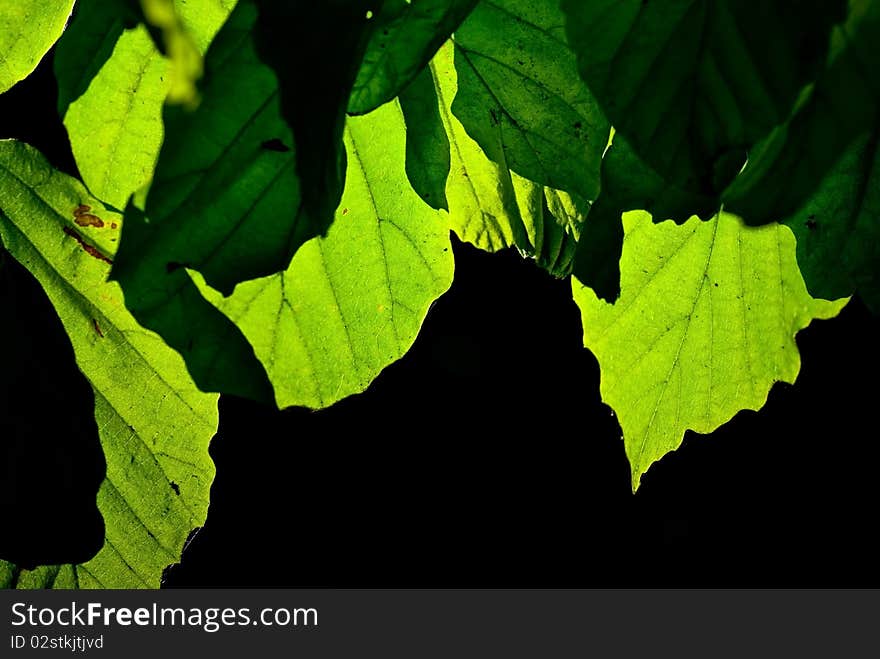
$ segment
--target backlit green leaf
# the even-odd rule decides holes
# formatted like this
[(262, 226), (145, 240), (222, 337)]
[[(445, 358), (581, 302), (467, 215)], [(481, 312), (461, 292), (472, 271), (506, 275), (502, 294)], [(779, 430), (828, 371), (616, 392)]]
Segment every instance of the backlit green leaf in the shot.
[(74, 0), (15, 0), (0, 3), (0, 93), (4, 92), (34, 71), (41, 60), (62, 33), (73, 8)]
[(205, 521), (214, 469), (206, 448), (217, 427), (217, 396), (201, 393), (188, 376), (182, 360), (158, 336), (140, 327), (125, 307), (119, 286), (106, 280), (122, 218), (93, 198), (79, 182), (52, 169), (43, 157), (31, 147), (14, 141), (0, 141), (0, 237), (6, 249), (36, 277), (47, 293), (71, 340), (79, 367), (94, 388), (95, 415), (107, 464), (106, 478), (98, 494), (98, 505), (106, 524), (105, 546), (92, 560), (80, 565), (56, 565), (25, 572), (8, 563), (0, 562), (0, 587), (126, 588), (158, 587), (163, 569), (178, 560), (189, 533)]
[(592, 291), (573, 279), (574, 297), (582, 312), (585, 345), (595, 354), (601, 368), (601, 398), (616, 411), (630, 463), (634, 491), (650, 465), (680, 445), (686, 429), (708, 434), (742, 410), (762, 408), (773, 382), (794, 382), (801, 364), (794, 336), (814, 319), (836, 316), (847, 300), (832, 302), (810, 298), (795, 261), (795, 239), (787, 227), (773, 224), (757, 229), (747, 229), (737, 217), (726, 214), (705, 222), (696, 217), (679, 226), (671, 222), (655, 224), (647, 213), (637, 211), (624, 214), (625, 241), (621, 268), (621, 296), (613, 306), (598, 299)]
[(609, 125), (589, 91), (579, 77), (575, 57), (567, 43), (559, 0), (483, 0), (455, 33), (455, 66), (458, 76), (458, 91), (452, 106), (453, 113), (492, 160), (524, 177), (549, 187), (569, 191), (591, 201), (598, 195), (600, 162), (608, 139)]
[(598, 297), (613, 302), (620, 293), (620, 262), (623, 240), (621, 213), (632, 210), (647, 210), (657, 217), (683, 221), (695, 214), (704, 219), (712, 216), (717, 205), (717, 199), (680, 188), (667, 182), (635, 153), (624, 136), (617, 133), (603, 156), (601, 174), (601, 192), (591, 209), (586, 223), (585, 238), (578, 243), (573, 266), (574, 273), (583, 284), (593, 289)]
[(457, 56), (451, 44), (446, 44), (430, 64), (441, 117), (451, 148), (451, 165), (446, 184), (450, 226), (461, 239), (487, 251), (495, 251), (508, 247), (516, 247), (524, 254), (535, 258), (539, 265), (560, 276), (569, 273), (580, 226), (586, 213), (587, 204), (572, 195), (542, 186), (518, 175), (489, 158), (467, 132), (450, 109), (458, 91), (456, 71), (453, 61)]
[[(59, 44), (60, 55), (56, 60), (56, 74), (59, 80), (59, 104), (77, 165), (84, 182), (93, 194), (117, 208), (123, 208), (131, 194), (145, 185), (151, 178), (163, 138), (162, 109), (171, 87), (171, 63), (158, 52), (144, 24), (121, 32), (123, 15), (111, 0), (108, 5), (99, 7), (102, 11), (86, 6)], [(206, 44), (220, 27), (235, 0), (205, 0), (196, 6), (186, 3), (178, 3), (186, 24), (198, 44)], [(66, 58), (68, 54), (75, 56), (72, 62)]]
[(237, 324), (254, 347), (273, 383), (277, 405), (321, 408), (362, 390), (389, 364), (400, 358), (411, 347), (430, 305), (451, 286), (454, 266), (447, 227), (439, 213), (428, 207), (410, 187), (405, 173), (406, 133), (399, 104), (394, 101), (365, 116), (349, 118), (345, 142), (349, 155), (345, 191), (334, 223), (326, 237), (313, 239), (298, 251), (286, 273), (240, 284), (228, 299), (203, 286), (204, 294)]

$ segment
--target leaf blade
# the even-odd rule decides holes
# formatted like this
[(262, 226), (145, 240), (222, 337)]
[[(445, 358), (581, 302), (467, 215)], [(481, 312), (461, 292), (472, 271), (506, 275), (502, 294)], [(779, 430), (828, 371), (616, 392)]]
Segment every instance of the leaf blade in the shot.
[(597, 356), (602, 374), (600, 388), (603, 400), (615, 410), (624, 433), (624, 442), (631, 465), (634, 491), (651, 464), (680, 445), (686, 429), (708, 434), (742, 409), (761, 409), (774, 381), (794, 382), (801, 363), (794, 336), (814, 319), (835, 316), (848, 300), (829, 302), (810, 298), (796, 264), (794, 238), (787, 226), (769, 225), (758, 230), (746, 228), (740, 219), (725, 213), (706, 223), (695, 217), (678, 227), (671, 222), (655, 224), (649, 214), (637, 211), (623, 215), (626, 233), (621, 270), (621, 296), (613, 306), (599, 300), (592, 291), (573, 279), (574, 298), (582, 312), (585, 345)]
[[(118, 285), (106, 282), (108, 263), (83, 247), (89, 244), (101, 255), (113, 256), (114, 228), (122, 219), (87, 193), (80, 183), (52, 169), (41, 155), (26, 144), (0, 140), (0, 188), (3, 192), (0, 231), (4, 245), (42, 284), (71, 338), (78, 365), (90, 382), (95, 394), (95, 415), (107, 464), (107, 475), (98, 494), (98, 506), (104, 516), (106, 528), (105, 546), (96, 557), (81, 566), (47, 566), (34, 571), (15, 571), (7, 565), (7, 579), (14, 574), (18, 587), (94, 587), (125, 588), (158, 587), (164, 567), (179, 559), (181, 549), (193, 528), (204, 524), (214, 469), (206, 448), (217, 427), (217, 396), (200, 392), (187, 374), (181, 358), (157, 336), (141, 328), (126, 309)], [(93, 215), (104, 218), (105, 226), (80, 227), (73, 212), (85, 203)]]

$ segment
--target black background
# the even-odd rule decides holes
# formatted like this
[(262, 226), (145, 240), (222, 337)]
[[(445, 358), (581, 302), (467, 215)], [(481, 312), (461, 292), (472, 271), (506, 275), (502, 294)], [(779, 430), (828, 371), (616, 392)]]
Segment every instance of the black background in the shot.
[[(880, 452), (877, 429), (878, 321), (855, 299), (835, 321), (818, 322), (797, 336), (804, 364), (796, 387), (777, 383), (761, 413), (745, 412), (707, 438), (689, 433), (682, 448), (652, 467), (633, 496), (619, 426), (599, 398), (597, 362), (581, 344), (580, 320), (567, 282), (554, 280), (514, 253), (489, 255), (455, 242), (456, 276), (452, 289), (432, 309), (412, 351), (378, 378), (367, 391), (320, 413), (296, 409), (280, 412), (242, 400), (222, 396), (220, 429), (210, 449), (217, 468), (208, 521), (186, 551), (182, 563), (165, 571), (166, 587), (705, 585), (879, 586), (876, 477)], [(33, 143), (65, 172), (76, 173), (64, 130), (56, 115), (50, 55), (30, 78), (0, 98), (0, 135)], [(5, 524), (2, 531), (27, 546), (35, 528)], [(65, 439), (42, 438), (39, 451), (57, 454)], [(32, 409), (20, 408), (20, 414), (46, 414), (37, 395)], [(25, 319), (4, 315), (3, 323), (22, 324)]]

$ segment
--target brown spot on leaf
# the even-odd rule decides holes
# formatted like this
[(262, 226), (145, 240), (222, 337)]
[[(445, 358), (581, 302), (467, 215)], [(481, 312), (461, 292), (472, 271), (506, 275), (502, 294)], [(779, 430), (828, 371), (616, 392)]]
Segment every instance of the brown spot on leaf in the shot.
[(103, 228), (105, 225), (104, 221), (99, 217), (90, 213), (91, 207), (84, 204), (79, 204), (73, 211), (74, 220), (77, 225), (83, 227), (90, 227)]
[(116, 222), (112, 222), (110, 226), (112, 230), (113, 229), (117, 229), (118, 228), (118, 224)]
[(342, 215), (344, 216), (345, 215), (349, 212), (349, 210), (348, 208), (344, 208), (342, 211)]
[(73, 238), (77, 241), (83, 250), (91, 256), (106, 263), (113, 264), (112, 260), (103, 254), (95, 247), (89, 244), (73, 229), (69, 227), (64, 227), (63, 229), (64, 233)]
[(82, 227), (89, 227), (102, 228), (106, 225), (103, 220), (97, 216), (92, 214), (85, 213), (75, 216), (75, 223)]
[(104, 334), (101, 329), (98, 323), (97, 319), (92, 318), (92, 321), (95, 332), (102, 338), (104, 338)]

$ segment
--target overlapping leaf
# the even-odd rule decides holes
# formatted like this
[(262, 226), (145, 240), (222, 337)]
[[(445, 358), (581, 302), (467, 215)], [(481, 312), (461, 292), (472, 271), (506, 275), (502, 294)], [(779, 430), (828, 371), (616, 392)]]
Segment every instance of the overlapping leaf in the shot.
[(775, 0), (755, 3), (736, 0), (674, 0), (666, 2), (644, 2), (640, 0), (562, 0), (567, 17), (567, 34), (578, 58), (581, 73), (617, 131), (629, 140), (634, 150), (668, 183), (693, 192), (719, 196), (741, 168), (751, 147), (777, 125), (786, 120), (804, 85), (811, 82), (823, 66), (832, 25), (845, 16), (845, 0)]
[(424, 201), (436, 209), (449, 210), (445, 189), (450, 172), (451, 165), (450, 144), (441, 115), (431, 66), (421, 72), (399, 96), (399, 100), (407, 129), (406, 145), (407, 149), (406, 164), (407, 175), (414, 189)]
[[(260, 15), (254, 32), (260, 57), (273, 69), (278, 78), (282, 113), (291, 128), (295, 143), (296, 172), (300, 179), (301, 212), (306, 214), (308, 223), (325, 231), (331, 222), (342, 195), (346, 168), (343, 135), (349, 98), (376, 22), (373, 18), (381, 12), (385, 0), (295, 0), (288, 2), (273, 0), (254, 0)], [(265, 273), (283, 271), (290, 261), (292, 250), (283, 263)]]
[(794, 236), (787, 227), (774, 224), (750, 230), (735, 216), (724, 214), (708, 222), (695, 217), (679, 227), (671, 222), (655, 224), (646, 212), (624, 214), (625, 239), (621, 271), (621, 296), (614, 306), (599, 300), (592, 291), (573, 279), (574, 296), (582, 312), (585, 345), (597, 356), (601, 370), (601, 393), (604, 401), (616, 411), (630, 463), (634, 491), (650, 465), (680, 445), (686, 429), (708, 434), (742, 409), (760, 409), (774, 381), (794, 382), (801, 364), (794, 335), (815, 319), (835, 316), (846, 301), (829, 302), (810, 298), (797, 267)]
[[(59, 84), (59, 106), (81, 177), (92, 193), (117, 208), (123, 208), (131, 195), (151, 179), (163, 137), (162, 109), (172, 84), (172, 63), (160, 54), (143, 23), (123, 31), (126, 22), (134, 19), (120, 0), (102, 0), (85, 4), (60, 42), (55, 69)], [(235, 0), (207, 0), (196, 5), (180, 4), (186, 24), (199, 44), (207, 44), (219, 28)]]
[(478, 0), (386, 0), (381, 11), (375, 19), (376, 25), (354, 85), (347, 110), (353, 114), (364, 114), (391, 100), (409, 85), (425, 68), (432, 57), (476, 4)]
[(694, 215), (707, 219), (712, 216), (717, 205), (717, 199), (677, 187), (668, 183), (654, 170), (635, 154), (625, 137), (616, 133), (602, 160), (600, 195), (591, 208), (586, 223), (586, 239), (578, 243), (572, 271), (582, 283), (593, 289), (599, 298), (613, 302), (620, 293), (620, 263), (624, 234), (620, 216), (626, 211), (651, 209), (656, 217), (662, 217), (681, 222)]
[(207, 297), (237, 324), (254, 347), (272, 381), (278, 406), (325, 407), (347, 396), (363, 391), (386, 366), (399, 358), (411, 347), (430, 305), (447, 290), (453, 279), (453, 261), (447, 226), (440, 215), (421, 200), (408, 183), (405, 171), (406, 133), (399, 104), (394, 101), (365, 116), (349, 118), (345, 142), (349, 153), (345, 192), (334, 223), (326, 237), (314, 239), (300, 248), (287, 272), (239, 285), (228, 299), (204, 287)]
[(846, 21), (833, 29), (830, 51), (826, 68), (799, 104), (796, 113), (751, 152), (748, 165), (725, 194), (725, 207), (741, 216), (750, 224), (760, 224), (786, 217), (795, 212), (814, 193), (824, 177), (857, 137), (873, 129), (880, 115), (880, 50), (876, 47), (880, 39), (880, 4), (871, 0), (849, 0), (849, 12)]
[(825, 178), (804, 206), (785, 221), (797, 238), (798, 264), (812, 295), (830, 299), (849, 295), (856, 291), (876, 314), (880, 311), (880, 150), (878, 144), (880, 129), (879, 125), (855, 141)]
[(588, 200), (594, 200), (598, 194), (600, 162), (608, 139), (609, 125), (589, 91), (578, 76), (576, 59), (566, 40), (563, 15), (559, 9), (559, 0), (483, 0), (455, 33), (455, 64), (459, 85), (451, 110), (492, 161), (540, 184), (569, 192)]
[(296, 171), (296, 148), (291, 130), (282, 116), (278, 81), (272, 70), (259, 59), (253, 37), (258, 11), (249, 1), (239, 4), (209, 50), (201, 103), (195, 113), (172, 106), (165, 110), (166, 136), (147, 199), (145, 220), (128, 223), (115, 271), (131, 300), (136, 302), (144, 293), (129, 283), (141, 273), (154, 275), (151, 283), (143, 277), (146, 287), (157, 289), (156, 274), (185, 265), (201, 272), (209, 284), (228, 294), (237, 282), (276, 272), (284, 268), (298, 246), (324, 228), (303, 217), (300, 179)]
[(214, 469), (207, 453), (208, 443), (217, 428), (217, 396), (200, 392), (188, 376), (182, 360), (156, 335), (143, 329), (127, 311), (118, 285), (105, 281), (122, 219), (89, 195), (79, 182), (53, 170), (40, 154), (22, 143), (0, 141), (0, 234), (4, 247), (37, 278), (54, 306), (72, 342), (78, 365), (93, 387), (95, 401), (95, 415), (107, 464), (106, 477), (98, 494), (98, 506), (105, 520), (106, 536), (103, 549), (85, 564), (45, 566), (29, 572), (0, 561), (0, 584), (4, 587), (125, 588), (158, 587), (163, 569), (178, 559), (189, 532), (204, 523)]
[[(461, 239), (487, 251), (493, 251), (514, 246), (526, 255), (535, 257), (539, 265), (562, 277), (570, 270), (576, 240), (587, 209), (587, 203), (570, 194), (542, 186), (518, 175), (488, 157), (477, 142), (470, 137), (450, 108), (458, 92), (456, 69), (454, 65), (455, 51), (450, 43), (438, 52), (431, 65), (441, 120), (450, 144), (451, 164), (445, 190), (448, 203), (450, 225)], [(420, 115), (412, 118), (417, 121), (425, 115)]]

